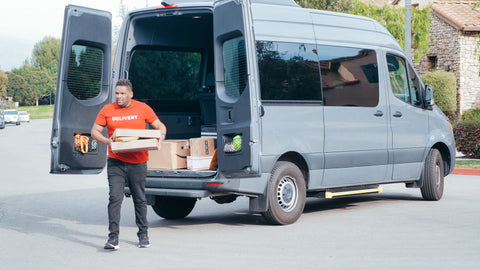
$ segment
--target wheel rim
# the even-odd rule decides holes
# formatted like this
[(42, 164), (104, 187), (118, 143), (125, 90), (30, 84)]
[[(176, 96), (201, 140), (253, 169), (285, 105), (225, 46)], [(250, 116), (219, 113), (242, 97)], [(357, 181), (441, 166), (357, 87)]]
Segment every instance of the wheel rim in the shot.
[(295, 178), (288, 176), (284, 176), (279, 182), (277, 189), (277, 201), (282, 210), (286, 212), (290, 212), (295, 208), (298, 198), (298, 188), (296, 184)]
[(437, 163), (435, 167), (435, 184), (438, 188), (440, 186), (441, 182), (441, 173), (439, 164)]

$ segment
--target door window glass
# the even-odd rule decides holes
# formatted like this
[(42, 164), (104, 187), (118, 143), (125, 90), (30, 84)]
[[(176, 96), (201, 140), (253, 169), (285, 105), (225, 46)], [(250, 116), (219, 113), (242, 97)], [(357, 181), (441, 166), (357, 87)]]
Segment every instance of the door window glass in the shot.
[(238, 37), (225, 41), (223, 45), (223, 60), (225, 79), (225, 87), (226, 95), (233, 98), (238, 98), (243, 92), (247, 84), (247, 67), (245, 46), (245, 42), (243, 37)]
[(73, 45), (70, 52), (70, 56), (68, 68), (67, 86), (71, 94), (79, 100), (88, 100), (98, 96), (101, 90), (103, 67), (103, 52), (101, 49), (89, 46), (79, 45)]
[(379, 99), (379, 91), (378, 68), (376, 54), (374, 50), (332, 46), (323, 46), (318, 46), (318, 52), (321, 74), (321, 81), (325, 106), (350, 106), (373, 107), (377, 106)]
[(411, 66), (409, 65), (408, 67), (411, 91), (413, 104), (416, 106), (420, 106), (422, 105), (421, 94), (421, 90), (420, 81), (418, 77)]
[(408, 84), (406, 68), (405, 67), (405, 63), (404, 59), (398, 56), (392, 55), (387, 55), (387, 62), (390, 80), (392, 91), (395, 96), (400, 99), (407, 103), (411, 103), (411, 98)]
[(316, 54), (316, 46), (314, 45), (299, 43), (291, 43), (267, 41), (258, 41), (256, 45), (260, 77), (261, 95), (262, 100), (280, 100), (285, 101), (289, 100), (298, 101), (300, 100), (321, 101), (321, 93), (318, 58)]

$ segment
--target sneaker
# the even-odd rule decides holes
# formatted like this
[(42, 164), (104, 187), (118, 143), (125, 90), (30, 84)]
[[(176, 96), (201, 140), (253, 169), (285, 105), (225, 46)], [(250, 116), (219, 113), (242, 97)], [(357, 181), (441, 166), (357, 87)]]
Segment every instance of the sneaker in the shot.
[(115, 250), (119, 249), (119, 246), (118, 237), (114, 236), (109, 236), (109, 237), (106, 243), (105, 244), (104, 249), (111, 249)]
[(150, 247), (150, 244), (148, 236), (146, 234), (139, 237), (139, 243), (138, 247), (141, 248), (146, 248)]

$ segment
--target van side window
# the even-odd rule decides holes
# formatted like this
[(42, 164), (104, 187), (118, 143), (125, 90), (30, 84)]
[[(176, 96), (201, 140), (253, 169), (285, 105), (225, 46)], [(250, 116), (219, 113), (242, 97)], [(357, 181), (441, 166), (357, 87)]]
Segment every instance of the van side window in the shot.
[(318, 55), (320, 64), (322, 87), (325, 106), (350, 106), (373, 107), (377, 106), (379, 99), (379, 85), (377, 60), (375, 51), (367, 49), (330, 46), (323, 46), (318, 46)]
[(101, 90), (102, 83), (103, 63), (103, 59), (104, 55), (102, 50), (94, 47), (74, 44), (71, 49), (68, 65), (68, 70), (67, 85), (70, 92), (74, 97), (80, 100), (88, 100), (98, 96)]
[(398, 56), (387, 54), (387, 62), (390, 80), (392, 91), (395, 96), (400, 99), (407, 103), (411, 103), (411, 99), (407, 77), (407, 73), (404, 59)]
[(321, 94), (318, 59), (316, 55), (316, 46), (310, 44), (262, 41), (258, 41), (256, 45), (260, 77), (261, 95), (262, 100), (278, 100), (285, 101), (289, 100), (306, 101), (322, 101)]
[(225, 41), (223, 44), (223, 60), (225, 76), (225, 87), (226, 95), (233, 98), (238, 98), (243, 92), (247, 84), (247, 73), (245, 44), (244, 37), (238, 37)]
[(129, 78), (134, 86), (135, 98), (157, 100), (161, 99), (180, 100), (191, 100), (196, 99), (197, 92), (200, 85), (200, 79), (201, 53), (193, 51), (183, 51), (167, 50), (163, 48), (147, 47), (137, 47), (132, 51), (129, 72)]
[(410, 85), (412, 97), (413, 105), (418, 106), (422, 106), (421, 91), (420, 81), (418, 77), (411, 66), (409, 64), (408, 67), (408, 73), (410, 81)]

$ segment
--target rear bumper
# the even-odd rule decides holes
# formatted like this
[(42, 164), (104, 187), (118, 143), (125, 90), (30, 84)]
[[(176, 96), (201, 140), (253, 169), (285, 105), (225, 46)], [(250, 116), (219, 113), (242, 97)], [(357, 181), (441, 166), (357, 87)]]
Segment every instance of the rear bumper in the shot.
[[(243, 178), (225, 178), (219, 173), (214, 173), (207, 177), (167, 177), (153, 176), (149, 171), (149, 175), (147, 175), (145, 191), (147, 197), (152, 196), (170, 196), (196, 198), (201, 198), (210, 197), (218, 195), (226, 195), (230, 194), (243, 195), (252, 197), (256, 197), (265, 193), (268, 180), (270, 176), (269, 174), (263, 174), (259, 177)], [(125, 188), (125, 193), (130, 194), (129, 188)]]

